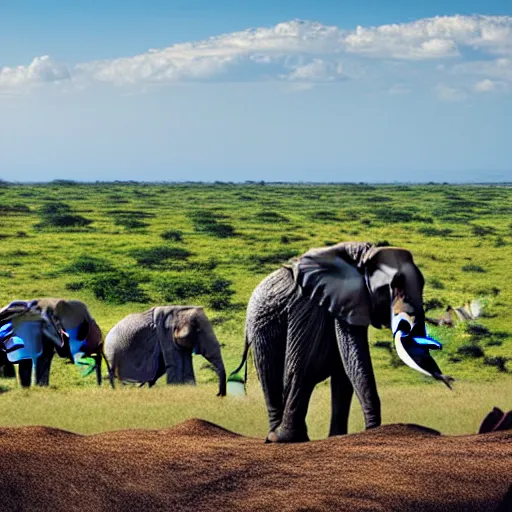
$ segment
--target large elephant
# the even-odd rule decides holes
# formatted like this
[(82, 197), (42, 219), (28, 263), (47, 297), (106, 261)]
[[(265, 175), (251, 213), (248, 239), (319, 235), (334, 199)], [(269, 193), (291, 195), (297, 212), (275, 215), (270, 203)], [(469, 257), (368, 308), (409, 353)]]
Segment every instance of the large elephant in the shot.
[(130, 314), (114, 326), (106, 336), (104, 350), (105, 356), (115, 377), (122, 381), (153, 385), (161, 376), (166, 375), (168, 384), (196, 384), (192, 360), (193, 353), (201, 355), (213, 365), (219, 377), (219, 389), (218, 396), (224, 396), (226, 392), (226, 375), (221, 353), (221, 348), (211, 324), (202, 308), (194, 306), (161, 306), (139, 313)]
[(40, 298), (29, 302), (15, 301), (2, 310), (3, 319), (8, 318), (13, 325), (13, 335), (21, 340), (22, 346), (3, 357), (10, 363), (18, 364), (20, 384), (24, 387), (30, 387), (34, 373), (36, 385), (49, 386), (51, 364), (55, 351), (61, 357), (69, 359), (78, 365), (90, 365), (91, 372), (95, 368), (98, 385), (101, 384), (102, 332), (83, 302), (76, 300), (67, 300), (59, 298)]
[(331, 376), (331, 421), (329, 435), (347, 434), (350, 405), (354, 390), (362, 406), (366, 429), (381, 425), (381, 409), (368, 344), (368, 328), (370, 324), (378, 328), (393, 326), (398, 353), (409, 366), (443, 381), (450, 387), (451, 378), (442, 374), (427, 350), (441, 346), (426, 337), (422, 296), (424, 280), (409, 251), (399, 248), (375, 246), (369, 243), (345, 242), (326, 248), (312, 249), (266, 277), (254, 290), (247, 307), (245, 348), (242, 362), (232, 375), (237, 374), (246, 363), (249, 347), (253, 347), (255, 367), (264, 392), (270, 429), (266, 442), (296, 442), (308, 440), (306, 417), (311, 394), (316, 384)]

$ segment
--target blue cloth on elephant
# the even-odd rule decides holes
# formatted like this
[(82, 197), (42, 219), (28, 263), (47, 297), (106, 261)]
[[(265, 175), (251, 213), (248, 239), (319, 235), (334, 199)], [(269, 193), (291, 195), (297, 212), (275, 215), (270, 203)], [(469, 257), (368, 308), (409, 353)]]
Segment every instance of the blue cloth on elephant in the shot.
[(15, 363), (27, 359), (34, 361), (42, 354), (43, 348), (41, 326), (41, 320), (25, 320), (22, 318), (17, 318), (14, 323), (13, 330), (15, 334), (22, 342), (23, 346), (16, 350), (7, 353), (8, 362)]
[(74, 357), (82, 348), (86, 344), (86, 340), (82, 339), (78, 339), (78, 334), (80, 330), (81, 326), (76, 327), (71, 329), (67, 329), (66, 332), (69, 338), (69, 344), (71, 355)]
[(12, 321), (9, 321), (0, 327), (0, 349), (8, 353), (19, 349), (24, 347), (24, 343), (22, 339), (14, 334), (13, 325)]

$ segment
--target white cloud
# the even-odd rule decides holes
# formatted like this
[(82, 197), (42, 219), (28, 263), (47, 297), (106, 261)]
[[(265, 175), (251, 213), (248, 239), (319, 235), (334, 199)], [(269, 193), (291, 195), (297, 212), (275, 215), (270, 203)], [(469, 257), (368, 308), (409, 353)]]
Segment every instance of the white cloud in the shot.
[[(269, 27), (257, 28), (211, 37), (204, 40), (177, 44), (163, 49), (152, 49), (142, 54), (116, 59), (78, 63), (70, 69), (67, 65), (54, 62), (46, 56), (36, 58), (27, 66), (0, 69), (0, 88), (13, 88), (34, 84), (70, 81), (75, 83), (102, 82), (123, 85), (201, 81), (216, 79), (227, 80), (285, 79), (292, 82), (330, 82), (352, 75), (346, 71), (355, 61), (367, 67), (378, 60), (385, 64), (389, 61), (402, 62), (412, 67), (419, 61), (444, 61), (451, 65), (455, 58), (455, 72), (483, 76), (488, 79), (512, 82), (512, 16), (441, 16), (405, 23), (356, 28), (350, 31), (309, 21), (292, 20)], [(490, 61), (468, 62), (466, 56), (468, 48), (495, 58)], [(436, 71), (446, 75), (450, 72), (444, 63)]]
[(344, 77), (342, 64), (335, 62), (327, 62), (321, 59), (316, 58), (304, 65), (296, 66), (292, 72), (282, 77), (292, 81), (317, 82), (325, 82), (332, 81)]
[(457, 102), (464, 101), (468, 96), (466, 92), (462, 89), (457, 87), (452, 87), (442, 83), (439, 83), (435, 88), (435, 92), (440, 100), (448, 102)]
[(66, 81), (71, 79), (71, 74), (67, 65), (55, 62), (48, 56), (35, 57), (32, 62), (27, 66), (19, 66), (14, 68), (8, 67), (0, 68), (0, 88), (15, 88), (21, 86), (46, 83), (59, 82)]
[(475, 92), (479, 92), (483, 93), (490, 92), (505, 92), (509, 90), (509, 86), (506, 82), (500, 81), (491, 80), (487, 78), (480, 81), (475, 84), (473, 88)]
[(482, 75), (496, 79), (505, 81), (512, 82), (512, 58), (506, 58), (502, 57), (497, 59), (481, 61), (466, 62), (455, 66), (454, 73), (477, 75)]

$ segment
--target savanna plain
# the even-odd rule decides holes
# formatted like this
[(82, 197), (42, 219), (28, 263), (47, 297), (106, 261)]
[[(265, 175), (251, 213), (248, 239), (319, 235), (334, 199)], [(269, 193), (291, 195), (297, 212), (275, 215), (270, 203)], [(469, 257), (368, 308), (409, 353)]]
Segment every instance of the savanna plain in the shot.
[[(105, 334), (127, 314), (164, 304), (203, 305), (221, 343), (227, 373), (238, 365), (243, 350), (245, 309), (252, 290), (265, 276), (283, 263), (309, 249), (346, 241), (365, 241), (410, 249), (426, 280), (424, 295), (426, 315), (438, 319), (449, 305), (457, 307), (477, 298), (484, 304), (481, 318), (452, 328), (428, 326), (428, 333), (443, 343), (443, 350), (433, 354), (443, 372), (456, 378), (453, 390), (406, 367), (395, 354), (390, 331), (370, 328), (370, 345), (385, 423), (416, 423), (450, 434), (473, 434), (493, 405), (505, 410), (512, 409), (512, 279), (512, 188), (506, 186), (297, 184), (229, 183), (202, 184), (80, 183), (61, 181), (45, 184), (15, 184), (0, 182), (0, 304), (46, 296), (74, 298), (84, 301)], [(76, 367), (54, 357), (49, 388), (20, 389), (14, 379), (0, 378), (1, 426), (46, 425), (85, 434), (129, 428), (165, 429), (189, 418), (201, 418), (243, 435), (265, 438), (268, 423), (262, 394), (251, 359), (246, 397), (216, 397), (216, 372), (199, 356), (194, 361), (198, 386), (166, 386), (164, 377), (153, 389), (131, 386), (97, 387), (94, 374), (83, 378)], [(311, 439), (327, 437), (330, 411), (329, 385), (326, 381), (315, 390), (307, 417)], [(353, 400), (350, 432), (360, 431), (364, 427), (358, 401)]]

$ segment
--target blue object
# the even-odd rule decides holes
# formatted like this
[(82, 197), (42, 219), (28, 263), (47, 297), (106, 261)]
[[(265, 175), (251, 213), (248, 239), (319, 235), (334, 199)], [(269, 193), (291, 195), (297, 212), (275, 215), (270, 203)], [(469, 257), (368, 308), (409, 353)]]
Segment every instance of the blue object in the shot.
[(69, 336), (69, 345), (71, 354), (75, 361), (75, 355), (78, 355), (80, 352), (80, 350), (85, 343), (85, 340), (77, 340), (77, 336), (81, 326), (74, 327), (76, 328), (66, 330), (67, 335)]
[(37, 358), (42, 354), (43, 350), (41, 327), (41, 321), (25, 321), (16, 326), (14, 329), (16, 336), (22, 340), (23, 346), (16, 350), (7, 353), (8, 360), (13, 364), (25, 359), (31, 359), (35, 365)]
[(7, 323), (0, 327), (0, 338), (9, 336), (13, 331), (13, 326), (12, 322), (7, 322)]
[(7, 353), (17, 350), (18, 350), (24, 347), (24, 343), (22, 339), (17, 336), (14, 335), (2, 341), (3, 347), (0, 347), (1, 348)]
[(417, 344), (425, 346), (432, 350), (440, 350), (443, 348), (442, 347), (441, 343), (434, 339), (429, 337), (424, 338), (418, 337), (414, 337), (413, 340)]

